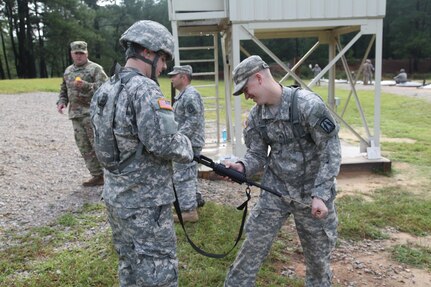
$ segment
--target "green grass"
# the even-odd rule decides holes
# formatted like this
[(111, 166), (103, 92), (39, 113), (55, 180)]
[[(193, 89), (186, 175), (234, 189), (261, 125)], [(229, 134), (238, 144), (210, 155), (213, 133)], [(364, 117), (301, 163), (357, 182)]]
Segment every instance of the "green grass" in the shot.
[[(23, 235), (9, 234), (10, 241), (16, 243), (0, 252), (0, 287), (18, 287), (91, 286), (116, 286), (118, 281), (117, 274), (117, 256), (112, 245), (111, 234), (107, 224), (103, 204), (87, 205), (78, 213), (67, 214), (59, 219), (56, 224), (40, 228), (35, 228)], [(241, 220), (242, 212), (230, 207), (222, 206), (209, 202), (200, 211), (200, 223), (186, 225), (187, 231), (194, 242), (204, 250), (215, 253), (225, 253), (233, 246)], [(202, 256), (195, 252), (187, 242), (180, 225), (176, 225), (179, 263), (179, 285), (188, 287), (203, 286), (222, 286), (228, 267), (234, 260), (238, 247), (225, 258), (221, 259), (214, 259)], [(259, 274), (259, 281), (265, 284), (260, 286), (303, 286), (302, 280), (278, 276), (279, 270), (273, 266), (277, 262), (289, 262), (286, 253), (288, 242), (288, 235), (282, 233), (275, 244), (272, 252)], [(99, 230), (99, 232), (88, 232), (92, 230)]]
[(424, 268), (431, 272), (431, 248), (429, 247), (427, 248), (415, 245), (398, 245), (393, 248), (392, 253), (392, 258), (399, 262), (404, 263), (417, 268)]
[(62, 83), (62, 78), (49, 78), (47, 79), (24, 79), (4, 80), (0, 80), (0, 94), (7, 94), (26, 93), (38, 91), (39, 92), (59, 92), (61, 83)]
[(340, 222), (339, 232), (342, 237), (356, 240), (367, 239), (381, 239), (387, 236), (381, 231), (385, 227), (391, 226), (400, 231), (405, 232), (419, 236), (423, 236), (431, 233), (431, 199), (427, 198), (422, 194), (414, 195), (412, 193), (400, 188), (383, 188), (374, 192), (370, 199), (365, 199), (361, 195), (351, 196), (343, 196), (337, 199), (337, 203)]
[(25, 287), (56, 286), (112, 286), (116, 279), (117, 260), (111, 242), (111, 236), (108, 228), (104, 228), (102, 232), (90, 232), (107, 225), (103, 205), (85, 205), (80, 212), (73, 214), (67, 213), (59, 219), (57, 224), (36, 228), (22, 235), (16, 234), (8, 234), (8, 237), (13, 244), (0, 252), (0, 286), (21, 286)]

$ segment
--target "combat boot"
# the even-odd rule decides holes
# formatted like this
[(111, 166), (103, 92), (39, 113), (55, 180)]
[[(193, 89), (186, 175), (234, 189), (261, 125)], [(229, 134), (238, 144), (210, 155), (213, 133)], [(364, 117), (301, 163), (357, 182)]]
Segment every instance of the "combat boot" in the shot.
[[(181, 211), (183, 222), (186, 223), (184, 222), (189, 222), (193, 223), (198, 221), (199, 217), (196, 209), (188, 211), (182, 212)], [(174, 222), (179, 222), (179, 219), (176, 213), (172, 216), (174, 217)]]
[(85, 181), (81, 184), (86, 187), (97, 186), (103, 185), (104, 183), (104, 179), (103, 175), (97, 175), (99, 176), (94, 176), (90, 179), (86, 181)]

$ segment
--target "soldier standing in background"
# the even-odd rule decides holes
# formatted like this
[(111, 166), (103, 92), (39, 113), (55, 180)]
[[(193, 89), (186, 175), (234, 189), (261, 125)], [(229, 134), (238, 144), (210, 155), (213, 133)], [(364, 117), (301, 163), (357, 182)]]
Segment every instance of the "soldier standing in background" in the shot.
[[(118, 267), (120, 286), (136, 286), (171, 287), (178, 286), (178, 260), (176, 254), (176, 239), (172, 211), (172, 204), (175, 199), (173, 189), (173, 161), (187, 163), (193, 161), (193, 153), (190, 141), (185, 135), (179, 133), (172, 106), (164, 97), (157, 82), (159, 74), (168, 67), (166, 62), (173, 58), (174, 42), (172, 34), (161, 24), (147, 19), (135, 23), (122, 34), (120, 41), (125, 50), (126, 60), (125, 67), (99, 88), (93, 99), (91, 106), (92, 120), (96, 134), (96, 152), (104, 145), (116, 144), (110, 150), (117, 150), (122, 167), (117, 170), (105, 170), (105, 183), (102, 195), (106, 206), (115, 248), (119, 257)], [(112, 123), (100, 119), (108, 114), (114, 115)], [(114, 98), (118, 99), (116, 105), (103, 106)], [(112, 134), (104, 134), (109, 129)], [(106, 167), (107, 161), (101, 161)], [(112, 125), (112, 130), (106, 125)], [(122, 89), (118, 89), (121, 83)]]
[[(180, 92), (175, 98), (174, 107), (175, 119), (178, 123), (179, 132), (187, 136), (191, 140), (194, 155), (200, 154), (205, 143), (205, 129), (204, 107), (201, 96), (197, 90), (191, 85), (192, 75), (192, 68), (189, 64), (184, 66), (175, 66), (169, 74), (173, 87)], [(198, 163), (194, 161), (189, 163), (180, 163), (174, 162), (174, 184), (177, 194), (184, 222), (196, 222), (198, 219), (197, 207), (201, 207), (205, 203), (200, 192), (198, 190), (198, 184), (197, 180), (198, 172)], [(174, 214), (174, 220), (178, 223), (178, 217)]]
[(372, 64), (370, 59), (366, 59), (365, 63), (363, 65), (363, 84), (365, 85), (372, 84), (373, 73), (374, 71), (374, 67)]
[[(285, 197), (279, 198), (263, 190), (248, 218), (245, 228), (246, 238), (226, 277), (224, 287), (250, 287), (256, 285), (256, 277), (261, 265), (266, 257), (279, 230), (290, 215), (294, 216), (295, 225), (304, 253), (306, 268), (305, 287), (331, 287), (332, 273), (330, 267), (330, 256), (335, 246), (337, 235), (337, 216), (334, 204), (335, 194), (335, 178), (338, 174), (341, 160), (340, 142), (338, 136), (339, 125), (335, 121), (321, 98), (317, 95), (309, 91), (282, 86), (273, 79), (268, 66), (259, 56), (250, 56), (239, 64), (233, 71), (234, 95), (244, 94), (246, 99), (252, 99), (256, 104), (250, 111), (244, 133), (244, 139), (247, 149), (244, 158), (235, 163), (228, 163), (227, 166), (245, 174), (249, 178), (263, 170), (262, 184), (282, 193)], [(292, 120), (296, 113), (298, 122)]]
[(74, 131), (75, 141), (89, 171), (92, 177), (88, 180), (82, 183), (83, 186), (92, 186), (103, 185), (104, 181), (102, 167), (101, 167), (94, 151), (93, 144), (94, 140), (93, 131), (90, 120), (90, 104), (94, 93), (108, 78), (102, 67), (88, 59), (87, 43), (83, 41), (75, 41), (70, 44), (71, 50), (71, 56), (73, 60), (73, 64), (67, 67), (64, 73), (58, 102), (57, 103), (57, 109), (59, 113), (63, 114), (63, 109), (69, 106), (69, 119), (71, 119)]
[[(315, 79), (317, 76), (321, 71), (322, 70), (318, 64), (314, 64), (316, 65), (312, 68), (313, 75)], [(321, 82), (320, 84), (320, 79), (316, 82), (316, 86), (320, 86)]]

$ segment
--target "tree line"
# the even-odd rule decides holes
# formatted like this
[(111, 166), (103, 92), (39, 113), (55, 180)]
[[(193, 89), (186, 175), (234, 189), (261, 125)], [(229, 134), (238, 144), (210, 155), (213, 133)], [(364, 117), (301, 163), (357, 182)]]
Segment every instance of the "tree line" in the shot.
[[(69, 43), (76, 40), (85, 40), (89, 45), (89, 57), (109, 71), (114, 61), (123, 62), (123, 55), (118, 40), (122, 33), (137, 20), (148, 19), (158, 21), (171, 30), (171, 26), (168, 17), (168, 7), (167, 0), (2, 0), (0, 4), (0, 79), (59, 77), (71, 62), (69, 51)], [(431, 0), (387, 0), (386, 16), (384, 20), (383, 59), (408, 59), (412, 62), (411, 69), (414, 73), (418, 62), (430, 57), (431, 47)], [(285, 62), (293, 62), (298, 59), (314, 44), (315, 40), (309, 39), (285, 39), (283, 40), (265, 40), (266, 45)], [(349, 58), (360, 59), (368, 44), (368, 39), (361, 39), (348, 54)], [(325, 49), (318, 49), (310, 58), (315, 61), (327, 58)], [(261, 52), (251, 43), (245, 43), (250, 51)]]

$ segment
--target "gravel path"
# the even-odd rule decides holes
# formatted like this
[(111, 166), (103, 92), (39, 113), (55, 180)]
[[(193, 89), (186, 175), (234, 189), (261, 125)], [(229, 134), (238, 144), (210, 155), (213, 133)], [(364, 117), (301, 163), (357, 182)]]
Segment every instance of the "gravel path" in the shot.
[[(101, 187), (82, 187), (81, 182), (90, 177), (74, 141), (71, 122), (66, 115), (59, 114), (56, 110), (55, 104), (57, 99), (57, 93), (31, 93), (29, 94), (0, 95), (0, 236), (2, 231), (9, 229), (26, 229), (32, 226), (39, 226), (50, 222), (66, 211), (74, 211), (85, 203), (100, 202)], [(244, 187), (234, 183), (216, 181), (200, 180), (201, 189), (206, 199), (234, 205), (239, 204), (244, 200)], [(258, 196), (256, 191), (253, 196)]]

